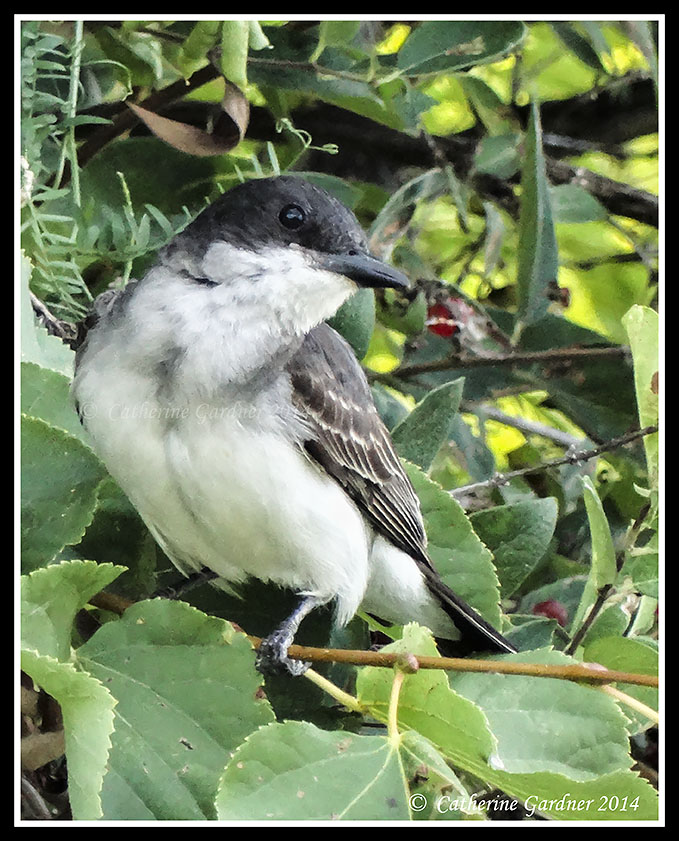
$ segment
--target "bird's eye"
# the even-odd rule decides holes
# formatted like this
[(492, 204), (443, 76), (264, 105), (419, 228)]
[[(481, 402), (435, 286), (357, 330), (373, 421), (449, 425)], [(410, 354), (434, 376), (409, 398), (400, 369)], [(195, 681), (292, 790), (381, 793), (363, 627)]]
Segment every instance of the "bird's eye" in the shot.
[(295, 204), (289, 204), (284, 207), (279, 214), (279, 220), (283, 226), (291, 230), (299, 229), (304, 223), (306, 219), (306, 215), (302, 208)]

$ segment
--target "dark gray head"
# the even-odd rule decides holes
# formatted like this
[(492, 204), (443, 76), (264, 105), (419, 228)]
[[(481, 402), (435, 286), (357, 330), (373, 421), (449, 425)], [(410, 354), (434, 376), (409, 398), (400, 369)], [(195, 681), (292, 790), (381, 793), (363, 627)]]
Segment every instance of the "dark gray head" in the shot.
[(382, 286), (403, 287), (409, 283), (403, 274), (370, 256), (366, 236), (353, 213), (331, 194), (300, 177), (282, 176), (274, 178), (256, 179), (239, 185), (230, 190), (199, 215), (168, 248), (184, 248), (199, 257), (212, 243), (222, 241), (234, 247), (256, 252), (287, 247), (300, 249), (321, 268), (340, 274), (363, 286)]

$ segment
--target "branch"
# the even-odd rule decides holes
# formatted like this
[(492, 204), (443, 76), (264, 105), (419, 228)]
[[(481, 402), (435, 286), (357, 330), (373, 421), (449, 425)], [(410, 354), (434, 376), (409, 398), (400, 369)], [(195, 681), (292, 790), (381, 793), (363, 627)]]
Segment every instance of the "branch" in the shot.
[[(643, 686), (658, 687), (659, 681), (657, 676), (610, 670), (593, 663), (560, 665), (428, 656), (422, 655), (408, 655), (419, 669), (440, 669), (450, 671), (556, 678), (570, 681), (600, 684), (619, 682)], [(332, 662), (350, 665), (392, 668), (402, 662), (404, 654), (391, 652), (319, 648), (291, 644), (287, 655), (292, 659), (323, 663)], [(256, 650), (263, 641), (257, 637), (247, 636)]]
[[(658, 687), (658, 677), (606, 669), (598, 664), (551, 665), (543, 664), (412, 655), (407, 657), (417, 668), (451, 670), (465, 672), (522, 675), (553, 678), (597, 684), (617, 682), (654, 687)], [(355, 665), (391, 668), (404, 662), (404, 654), (391, 652), (319, 648), (291, 644), (287, 655), (293, 659), (321, 663), (334, 662)], [(135, 602), (112, 594), (101, 592), (89, 600), (92, 605), (120, 614)], [(261, 638), (247, 635), (256, 651), (262, 643)]]
[(535, 465), (519, 469), (503, 474), (498, 474), (487, 480), (471, 484), (450, 491), (454, 497), (463, 496), (481, 489), (498, 487), (506, 484), (513, 479), (551, 468), (567, 464), (574, 465), (597, 457), (602, 454), (621, 447), (647, 435), (653, 434), (658, 431), (658, 425), (643, 428), (610, 440), (592, 449), (578, 452), (572, 450), (561, 457)]
[(602, 357), (628, 357), (630, 348), (623, 346), (594, 346), (588, 347), (555, 348), (539, 351), (520, 351), (507, 354), (492, 354), (481, 356), (467, 354), (453, 355), (446, 358), (422, 363), (402, 366), (391, 372), (391, 376), (404, 378), (429, 373), (450, 370), (481, 367), (508, 366), (537, 363), (585, 361)]
[(575, 652), (601, 611), (608, 596), (613, 588), (611, 583), (599, 588), (595, 602), (591, 607), (585, 619), (571, 640), (569, 644), (564, 650), (565, 654), (571, 655)]

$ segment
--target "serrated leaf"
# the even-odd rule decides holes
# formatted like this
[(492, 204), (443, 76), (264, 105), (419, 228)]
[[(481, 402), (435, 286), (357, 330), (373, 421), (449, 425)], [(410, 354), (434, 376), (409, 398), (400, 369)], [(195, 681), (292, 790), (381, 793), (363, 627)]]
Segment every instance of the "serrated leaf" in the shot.
[(71, 380), (64, 374), (31, 362), (21, 362), (21, 411), (28, 416), (39, 418), (77, 438), (89, 446), (89, 441), (75, 410), (70, 394)]
[[(496, 751), (498, 742), (489, 725), (488, 719), (479, 706), (451, 689), (446, 676), (441, 670), (422, 670), (406, 676), (399, 696), (398, 717), (399, 728), (415, 730), (428, 739), (456, 768), (467, 772), (523, 802), (529, 809), (529, 816), (537, 814), (557, 820), (656, 820), (658, 810), (657, 795), (649, 784), (630, 771), (619, 770), (581, 782), (551, 771), (512, 773), (502, 768), (503, 759)], [(358, 674), (357, 696), (379, 720), (385, 720), (390, 698), (392, 675), (384, 669), (365, 668)], [(437, 656), (432, 637), (418, 626), (410, 625), (404, 629), (403, 639), (389, 645), (386, 650)], [(511, 676), (476, 675), (480, 682), (496, 677), (499, 693)], [(637, 807), (626, 808), (623, 816), (620, 805), (625, 797)], [(624, 722), (623, 717), (610, 704), (612, 718)], [(546, 742), (542, 754), (548, 754), (550, 744)], [(590, 728), (589, 738), (599, 738)], [(579, 687), (584, 692), (597, 692)], [(510, 655), (518, 659), (524, 655)]]
[(223, 820), (402, 820), (409, 818), (407, 792), (397, 752), (385, 737), (363, 736), (343, 731), (327, 733), (305, 722), (288, 721), (269, 725), (252, 734), (236, 752), (224, 771), (216, 800), (218, 819)]
[(73, 374), (74, 358), (74, 352), (58, 338), (49, 334), (43, 326), (38, 323), (34, 314), (30, 298), (29, 283), (32, 271), (32, 264), (28, 257), (22, 253), (21, 258), (21, 293), (20, 297), (21, 317), (21, 357), (22, 361), (32, 362), (49, 369), (57, 371), (70, 378)]
[(491, 559), (491, 553), (478, 538), (459, 503), (438, 485), (429, 479), (414, 465), (405, 463), (405, 468), (420, 500), (428, 541), (428, 554), (445, 583), (480, 613), (488, 621), (499, 629), (501, 618), (498, 581)]
[[(497, 740), (496, 760), (506, 772), (518, 774), (544, 771), (562, 775), (570, 780), (584, 781), (630, 768), (631, 763), (625, 717), (611, 698), (595, 689), (567, 681), (546, 678), (483, 674), (459, 674), (451, 675), (451, 687), (482, 709)], [(505, 660), (559, 665), (575, 662), (559, 652), (542, 650), (506, 656)]]
[(76, 652), (78, 665), (103, 681), (118, 703), (109, 766), (102, 792), (103, 816), (112, 820), (151, 819), (180, 820), (214, 818), (214, 799), (219, 775), (234, 750), (247, 735), (274, 718), (269, 703), (259, 697), (262, 677), (255, 671), (253, 648), (245, 636), (234, 631), (230, 624), (180, 602), (153, 600), (130, 606), (120, 621), (106, 624)]
[(102, 464), (89, 449), (73, 436), (38, 419), (23, 416), (21, 430), (21, 463), (22, 471), (21, 494), (22, 566), (26, 573), (52, 560), (61, 549), (79, 541), (91, 520), (96, 506), (97, 488), (105, 473)]
[(22, 647), (33, 649), (37, 653), (63, 661), (69, 659), (71, 652), (71, 640), (72, 626), (77, 612), (86, 605), (90, 598), (103, 589), (124, 571), (124, 567), (106, 563), (100, 564), (90, 561), (65, 561), (33, 572), (21, 578), (21, 629)]
[(474, 530), (494, 555), (497, 574), (500, 580), (503, 596), (511, 597), (529, 575), (538, 565), (547, 551), (556, 526), (558, 508), (555, 498), (545, 498), (496, 507), (471, 514), (470, 519)]
[(60, 662), (31, 650), (24, 650), (21, 656), (21, 667), (35, 682), (58, 702), (62, 711), (65, 739), (65, 752), (68, 765), (69, 784), (68, 791), (72, 815), (75, 820), (97, 820), (103, 816), (101, 805), (100, 794), (111, 742), (110, 737), (113, 730), (113, 709), (116, 702), (102, 683), (90, 675), (77, 670), (72, 663)]
[[(659, 667), (658, 652), (642, 641), (617, 635), (618, 636), (601, 637), (585, 644), (583, 657), (586, 662), (598, 663), (609, 669), (641, 674), (658, 675)], [(618, 684), (620, 689), (653, 709), (658, 710), (659, 694), (657, 688), (623, 684)], [(622, 709), (626, 715), (634, 720), (637, 729), (647, 729), (652, 723), (642, 714), (626, 706)]]
[(442, 445), (449, 440), (451, 427), (461, 401), (464, 382), (463, 377), (454, 381), (432, 389), (392, 431), (392, 437), (397, 450), (401, 457), (417, 465), (423, 470), (428, 470)]

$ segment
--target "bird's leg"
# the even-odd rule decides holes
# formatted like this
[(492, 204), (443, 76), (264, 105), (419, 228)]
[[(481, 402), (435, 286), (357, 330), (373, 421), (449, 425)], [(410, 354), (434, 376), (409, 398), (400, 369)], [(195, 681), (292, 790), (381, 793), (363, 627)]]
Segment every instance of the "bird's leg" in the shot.
[(262, 641), (258, 651), (256, 663), (258, 670), (263, 673), (287, 673), (293, 676), (302, 675), (309, 667), (311, 663), (293, 660), (288, 657), (287, 652), (302, 621), (312, 610), (324, 603), (320, 598), (310, 595), (303, 597), (293, 612), (278, 628)]

